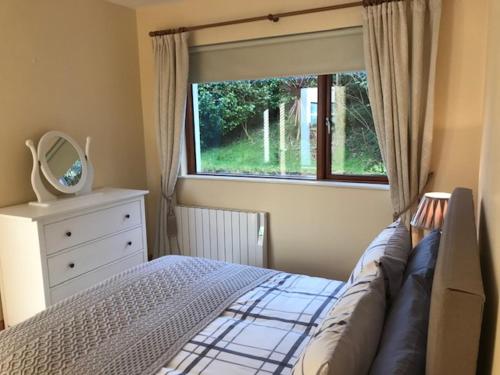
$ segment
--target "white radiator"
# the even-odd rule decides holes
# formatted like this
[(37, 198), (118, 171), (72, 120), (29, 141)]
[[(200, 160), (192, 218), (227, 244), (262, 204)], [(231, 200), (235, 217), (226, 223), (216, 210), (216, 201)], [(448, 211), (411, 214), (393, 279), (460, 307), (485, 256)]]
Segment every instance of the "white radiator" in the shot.
[(267, 267), (267, 213), (206, 208), (200, 207), (176, 206), (179, 245), (182, 255), (202, 257), (236, 263), (261, 267)]

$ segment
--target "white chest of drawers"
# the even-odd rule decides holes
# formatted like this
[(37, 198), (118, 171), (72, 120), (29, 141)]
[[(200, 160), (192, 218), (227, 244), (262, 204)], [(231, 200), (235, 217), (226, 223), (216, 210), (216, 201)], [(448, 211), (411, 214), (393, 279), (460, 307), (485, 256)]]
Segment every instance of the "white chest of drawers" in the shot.
[(36, 207), (27, 204), (0, 209), (0, 286), (4, 320), (7, 326), (17, 324), (63, 299), (96, 284), (109, 277), (124, 270), (147, 261), (147, 246), (145, 225), (144, 196), (149, 192), (145, 191), (106, 188), (85, 196), (60, 200), (49, 207)]

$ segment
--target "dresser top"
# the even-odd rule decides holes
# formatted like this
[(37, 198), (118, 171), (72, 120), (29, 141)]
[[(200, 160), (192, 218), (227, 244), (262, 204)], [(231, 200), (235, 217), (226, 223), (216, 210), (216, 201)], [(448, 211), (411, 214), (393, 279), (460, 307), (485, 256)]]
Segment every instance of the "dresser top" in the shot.
[(0, 210), (0, 217), (5, 216), (36, 221), (81, 211), (86, 209), (90, 209), (105, 205), (127, 200), (143, 196), (150, 192), (143, 190), (120, 189), (112, 188), (95, 189), (92, 193), (80, 196), (63, 198), (51, 203), (50, 206), (44, 207), (29, 204), (29, 203), (2, 208)]

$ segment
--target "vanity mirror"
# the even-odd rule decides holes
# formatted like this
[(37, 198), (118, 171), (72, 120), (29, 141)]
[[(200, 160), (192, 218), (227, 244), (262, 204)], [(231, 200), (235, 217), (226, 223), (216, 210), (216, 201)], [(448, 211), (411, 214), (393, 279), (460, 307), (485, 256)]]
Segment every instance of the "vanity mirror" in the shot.
[(32, 153), (33, 159), (33, 168), (31, 176), (31, 182), (38, 201), (30, 204), (45, 206), (49, 206), (59, 198), (57, 195), (53, 194), (47, 189), (42, 180), (40, 170), (48, 183), (54, 188), (60, 192), (66, 194), (74, 194), (78, 195), (90, 193), (92, 189), (93, 175), (93, 168), (89, 157), (90, 137), (87, 138), (85, 153), (83, 151), (75, 140), (63, 133), (58, 131), (50, 131), (42, 136), (36, 148), (32, 140), (27, 140), (26, 144)]

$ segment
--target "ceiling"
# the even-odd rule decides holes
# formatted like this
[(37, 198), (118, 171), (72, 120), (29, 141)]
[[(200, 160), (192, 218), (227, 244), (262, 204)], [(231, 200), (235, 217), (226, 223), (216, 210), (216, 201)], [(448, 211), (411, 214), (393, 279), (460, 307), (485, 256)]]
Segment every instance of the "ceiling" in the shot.
[(155, 4), (171, 2), (173, 0), (107, 0), (107, 1), (124, 6), (131, 8), (137, 8), (143, 6)]

